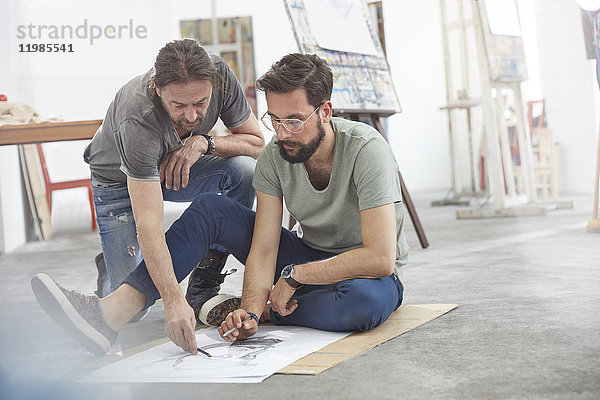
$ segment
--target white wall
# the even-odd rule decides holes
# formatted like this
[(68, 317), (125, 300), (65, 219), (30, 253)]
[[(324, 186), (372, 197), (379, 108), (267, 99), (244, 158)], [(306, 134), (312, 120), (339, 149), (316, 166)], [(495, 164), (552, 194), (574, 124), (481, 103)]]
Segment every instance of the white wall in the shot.
[(448, 189), (450, 185), (450, 166), (448, 138), (448, 125), (446, 112), (438, 109), (446, 103), (440, 7), (438, 1), (405, 1), (384, 1), (383, 6), (387, 55), (392, 75), (403, 112), (390, 117), (388, 123), (388, 134), (405, 183), (410, 191), (429, 189)]

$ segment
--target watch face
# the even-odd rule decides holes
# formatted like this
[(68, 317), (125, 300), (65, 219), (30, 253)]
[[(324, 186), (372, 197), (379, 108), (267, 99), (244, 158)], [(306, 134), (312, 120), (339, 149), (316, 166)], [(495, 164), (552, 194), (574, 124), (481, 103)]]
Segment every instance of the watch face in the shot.
[(293, 266), (292, 265), (288, 265), (283, 268), (281, 275), (284, 278), (289, 278), (291, 275), (292, 270)]

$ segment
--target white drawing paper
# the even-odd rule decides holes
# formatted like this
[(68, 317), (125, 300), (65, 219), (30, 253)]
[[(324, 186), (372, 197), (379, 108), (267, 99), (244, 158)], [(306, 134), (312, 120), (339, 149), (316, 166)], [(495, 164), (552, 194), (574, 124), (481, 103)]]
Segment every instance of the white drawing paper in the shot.
[(378, 55), (362, 7), (362, 2), (358, 0), (304, 0), (307, 17), (312, 33), (318, 46), (322, 48), (337, 51), (370, 55)]
[(94, 371), (84, 380), (90, 382), (201, 382), (224, 383), (256, 383), (262, 381), (282, 368), (307, 355), (350, 334), (352, 332), (329, 332), (294, 326), (274, 327), (260, 327), (258, 333), (245, 341), (228, 342), (221, 339), (215, 327), (197, 331), (196, 335), (198, 347), (210, 353), (212, 357), (208, 357), (198, 352), (197, 356), (183, 351), (172, 342), (166, 343), (136, 354)]

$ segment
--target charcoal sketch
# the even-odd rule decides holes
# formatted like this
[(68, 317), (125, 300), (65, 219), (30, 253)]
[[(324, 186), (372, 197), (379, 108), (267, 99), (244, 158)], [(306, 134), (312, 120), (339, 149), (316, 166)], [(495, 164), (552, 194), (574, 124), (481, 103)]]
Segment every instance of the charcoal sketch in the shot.
[(213, 357), (208, 357), (200, 352), (195, 355), (184, 352), (172, 342), (166, 342), (126, 357), (92, 372), (84, 381), (91, 382), (186, 382), (241, 383), (260, 382), (280, 369), (309, 354), (349, 334), (351, 332), (329, 332), (296, 326), (261, 326), (258, 334), (247, 339), (234, 342), (224, 341), (219, 335), (216, 327), (206, 328), (196, 332), (197, 347), (209, 353)]
[(134, 371), (143, 376), (168, 368), (179, 371), (188, 371), (195, 370), (199, 372), (206, 369), (212, 370), (223, 366), (233, 373), (232, 369), (244, 368), (252, 366), (257, 356), (283, 342), (283, 340), (278, 338), (266, 335), (248, 338), (249, 339), (232, 342), (221, 342), (198, 347), (210, 353), (212, 357), (208, 357), (200, 353), (194, 355), (190, 353), (170, 355), (158, 360), (139, 365)]

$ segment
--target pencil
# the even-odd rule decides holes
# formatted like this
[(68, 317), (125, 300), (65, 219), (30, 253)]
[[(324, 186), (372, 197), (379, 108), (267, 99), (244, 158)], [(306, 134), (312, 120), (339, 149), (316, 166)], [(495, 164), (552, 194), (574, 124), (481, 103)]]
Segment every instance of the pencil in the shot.
[(207, 352), (199, 348), (197, 348), (197, 351), (207, 356), (208, 357), (212, 357), (211, 354), (210, 354)]
[[(227, 331), (223, 334), (223, 337), (227, 336), (232, 333), (238, 329), (239, 328), (235, 327)], [(250, 315), (249, 317), (248, 315), (242, 322), (242, 327), (244, 323), (251, 319)]]

